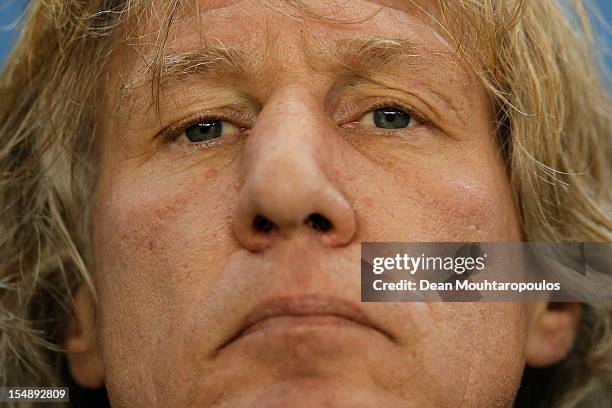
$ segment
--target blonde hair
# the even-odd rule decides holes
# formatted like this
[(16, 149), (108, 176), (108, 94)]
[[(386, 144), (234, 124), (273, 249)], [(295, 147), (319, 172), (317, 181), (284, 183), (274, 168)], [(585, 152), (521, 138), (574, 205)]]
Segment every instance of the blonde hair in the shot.
[[(24, 29), (0, 76), (0, 386), (38, 386), (61, 385), (68, 381), (61, 342), (65, 323), (72, 312), (74, 289), (86, 284), (95, 295), (90, 274), (90, 209), (96, 179), (95, 120), (97, 98), (117, 42), (127, 40), (130, 26), (137, 26), (153, 2), (142, 0), (31, 0)], [(555, 241), (610, 241), (612, 236), (610, 213), (610, 155), (611, 110), (609, 94), (593, 53), (595, 43), (585, 7), (581, 2), (506, 0), (439, 0), (439, 24), (450, 31), (460, 54), (489, 91), (496, 114), (497, 129), (526, 240)], [(543, 396), (539, 405), (548, 407), (605, 406), (612, 400), (612, 306), (584, 304), (580, 332), (571, 356), (550, 369), (544, 380), (525, 374), (525, 389), (536, 386)], [(168, 26), (181, 1), (168, 0), (164, 2)], [(299, 9), (307, 9), (301, 1), (285, 0)]]

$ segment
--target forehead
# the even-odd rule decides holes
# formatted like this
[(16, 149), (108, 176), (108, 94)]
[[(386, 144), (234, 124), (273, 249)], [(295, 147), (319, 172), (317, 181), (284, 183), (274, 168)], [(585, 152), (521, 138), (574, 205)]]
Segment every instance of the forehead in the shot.
[(149, 24), (149, 28), (155, 29), (156, 24), (169, 18), (176, 18), (202, 16), (229, 16), (237, 10), (250, 10), (265, 9), (272, 13), (276, 12), (299, 19), (304, 18), (313, 18), (319, 20), (353, 22), (363, 21), (384, 10), (393, 10), (405, 13), (422, 19), (422, 21), (440, 29), (441, 6), (447, 4), (439, 0), (147, 0), (140, 4), (140, 17), (147, 16), (145, 21)]
[(130, 28), (134, 34), (123, 43), (134, 58), (146, 64), (167, 50), (179, 50), (200, 45), (238, 48), (263, 57), (265, 52), (273, 50), (276, 55), (290, 54), (297, 49), (313, 56), (319, 51), (334, 46), (339, 39), (346, 39), (376, 37), (407, 40), (424, 44), (429, 51), (452, 51), (447, 33), (441, 24), (438, 12), (429, 1), (397, 0), (378, 0), (374, 1), (358, 0), (307, 0), (303, 1), (281, 0), (193, 0), (184, 2), (176, 1), (148, 8), (147, 18), (136, 18), (137, 24)]
[[(138, 18), (131, 29), (134, 34), (120, 47), (119, 87), (125, 91), (143, 85), (162, 74), (165, 66), (182, 60), (185, 52), (196, 54), (204, 49), (212, 49), (219, 54), (240, 56), (241, 68), (250, 69), (252, 74), (270, 73), (281, 67), (288, 68), (295, 66), (324, 69), (330, 66), (330, 62), (351, 63), (350, 59), (339, 62), (337, 57), (353, 45), (374, 39), (412, 46), (403, 48), (403, 55), (436, 57), (440, 63), (444, 60), (457, 62), (458, 58), (440, 18), (439, 10), (433, 5), (434, 1), (392, 0), (229, 0), (176, 0), (157, 4), (148, 10), (146, 18)], [(377, 52), (372, 52), (367, 56), (391, 60), (388, 46)], [(198, 59), (194, 66), (201, 68), (209, 62)], [(192, 69), (193, 65), (180, 67)], [(453, 75), (461, 74), (456, 69)], [(445, 54), (445, 58), (437, 58)]]

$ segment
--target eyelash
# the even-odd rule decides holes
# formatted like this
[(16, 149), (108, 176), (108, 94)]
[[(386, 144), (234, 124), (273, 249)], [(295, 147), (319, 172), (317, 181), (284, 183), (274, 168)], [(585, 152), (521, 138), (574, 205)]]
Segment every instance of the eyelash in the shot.
[[(419, 126), (431, 126), (432, 124), (424, 115), (420, 113), (414, 108), (410, 107), (403, 103), (399, 103), (395, 99), (389, 98), (383, 98), (367, 105), (368, 106), (367, 110), (361, 109), (361, 105), (349, 105), (347, 109), (344, 109), (345, 114), (341, 116), (348, 116), (352, 118), (351, 120), (344, 123), (355, 126), (364, 115), (369, 112), (384, 108), (390, 108), (402, 111), (408, 114), (417, 121)], [(397, 132), (398, 129), (387, 129), (377, 128), (377, 131), (386, 133), (389, 132)], [(360, 112), (351, 115), (350, 112)], [(341, 124), (341, 127), (346, 126)]]
[[(195, 115), (165, 128), (159, 134), (164, 142), (169, 143), (175, 142), (188, 128), (204, 121), (223, 121), (228, 122), (237, 128), (242, 135), (249, 131), (249, 126), (243, 124), (255, 121), (252, 115), (244, 114), (239, 111), (231, 110), (231, 114), (218, 114), (212, 113)], [(425, 116), (417, 112), (414, 108), (408, 107), (392, 99), (385, 98), (368, 105), (367, 110), (363, 110), (359, 104), (349, 105), (341, 116), (353, 118), (338, 125), (339, 127), (356, 126), (360, 119), (369, 112), (388, 107), (402, 111), (408, 114), (417, 121), (419, 126), (428, 126), (432, 124)], [(397, 129), (376, 129), (379, 133), (397, 132)], [(211, 141), (197, 143), (200, 144), (210, 144)], [(360, 112), (351, 115), (347, 112)], [(233, 115), (233, 118), (228, 117)]]
[[(249, 130), (249, 126), (243, 125), (246, 123), (251, 122), (251, 115), (240, 113), (239, 111), (231, 110), (232, 111), (224, 114), (212, 113), (195, 115), (181, 121), (165, 128), (159, 134), (164, 142), (169, 143), (176, 141), (188, 128), (202, 122), (209, 121), (221, 121), (228, 122), (237, 128), (241, 134)], [(205, 144), (207, 142), (201, 142), (201, 144)]]

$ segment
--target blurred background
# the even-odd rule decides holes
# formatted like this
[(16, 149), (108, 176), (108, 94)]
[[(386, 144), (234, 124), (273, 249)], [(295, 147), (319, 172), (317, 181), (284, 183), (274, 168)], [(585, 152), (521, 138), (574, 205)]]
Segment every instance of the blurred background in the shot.
[[(1, 66), (15, 39), (19, 31), (19, 21), (27, 5), (28, 0), (0, 0), (0, 66)], [(604, 21), (598, 24), (597, 30), (604, 46), (605, 50), (603, 54), (606, 56), (605, 61), (611, 72), (612, 70), (612, 52), (610, 51), (612, 46), (612, 31), (609, 29), (612, 24), (612, 0), (592, 0), (599, 9)], [(540, 1), (538, 0), (528, 0), (531, 1)]]

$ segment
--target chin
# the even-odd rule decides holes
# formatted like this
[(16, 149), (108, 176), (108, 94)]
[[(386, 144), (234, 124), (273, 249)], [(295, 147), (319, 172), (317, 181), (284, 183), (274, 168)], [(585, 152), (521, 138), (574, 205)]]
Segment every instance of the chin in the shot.
[(268, 408), (303, 407), (331, 407), (338, 408), (349, 407), (353, 408), (394, 407), (406, 408), (424, 406), (420, 404), (411, 404), (407, 402), (393, 399), (383, 390), (370, 390), (366, 387), (350, 386), (338, 380), (338, 378), (312, 377), (304, 378), (289, 379), (259, 387), (240, 396), (228, 399), (215, 406), (219, 408), (257, 408), (264, 407)]

